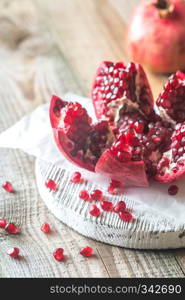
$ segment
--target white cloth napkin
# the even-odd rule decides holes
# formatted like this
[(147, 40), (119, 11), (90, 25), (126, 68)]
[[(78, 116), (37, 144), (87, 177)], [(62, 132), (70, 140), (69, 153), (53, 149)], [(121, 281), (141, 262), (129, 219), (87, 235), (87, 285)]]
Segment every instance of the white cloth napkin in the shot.
[[(30, 114), (24, 117), (18, 122), (10, 128), (0, 134), (0, 147), (7, 148), (20, 149), (29, 154), (35, 156), (35, 157), (60, 166), (65, 169), (73, 171), (80, 170), (87, 179), (91, 182), (96, 183), (107, 189), (108, 183), (108, 179), (104, 176), (80, 169), (69, 162), (68, 162), (58, 150), (53, 138), (52, 132), (49, 119), (49, 104), (45, 104), (40, 106)], [(185, 223), (185, 179), (182, 179), (176, 183), (179, 187), (179, 193), (175, 196), (168, 195), (168, 188), (171, 184), (161, 184), (156, 182), (152, 182), (149, 188), (130, 187), (125, 189), (125, 193), (128, 199), (134, 199), (137, 203), (137, 210), (141, 211), (150, 207), (151, 208), (156, 210), (168, 217), (176, 220), (177, 225)], [(73, 94), (66, 94), (63, 98), (70, 101), (75, 101), (81, 103), (87, 110), (92, 119), (96, 120), (92, 104), (90, 100)]]

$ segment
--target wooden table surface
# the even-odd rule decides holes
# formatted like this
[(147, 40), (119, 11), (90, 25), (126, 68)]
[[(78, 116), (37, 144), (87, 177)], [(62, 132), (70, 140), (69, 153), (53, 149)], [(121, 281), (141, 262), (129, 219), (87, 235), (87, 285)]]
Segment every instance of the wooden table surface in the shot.
[[(133, 9), (138, 2), (138, 0), (27, 0), (0, 0), (0, 120), (0, 131), (3, 131), (40, 104), (50, 101), (50, 95), (54, 93), (60, 95), (69, 91), (82, 95), (89, 96), (92, 78), (99, 63), (103, 60), (128, 61), (125, 39), (127, 26)], [(55, 219), (47, 209), (40, 198), (37, 190), (34, 173), (34, 159), (18, 150), (4, 150), (0, 149), (0, 185), (7, 179), (13, 182), (17, 190), (16, 195), (10, 195), (0, 190), (0, 214), (21, 226), (22, 230), (20, 237), (12, 237), (0, 232), (0, 248), (1, 258), (0, 271), (1, 277), (184, 277), (185, 271), (185, 250), (143, 251), (124, 249), (100, 243), (81, 236)], [(52, 249), (58, 246), (64, 247), (68, 258), (64, 264), (55, 263), (51, 257)], [(166, 78), (147, 72), (156, 98)], [(4, 254), (7, 248), (16, 244), (20, 247), (23, 259), (15, 262)], [(90, 259), (84, 259), (78, 255), (80, 247), (86, 245), (92, 246), (96, 255)], [(45, 219), (52, 224), (54, 233), (51, 237), (46, 237), (41, 234), (39, 228)]]

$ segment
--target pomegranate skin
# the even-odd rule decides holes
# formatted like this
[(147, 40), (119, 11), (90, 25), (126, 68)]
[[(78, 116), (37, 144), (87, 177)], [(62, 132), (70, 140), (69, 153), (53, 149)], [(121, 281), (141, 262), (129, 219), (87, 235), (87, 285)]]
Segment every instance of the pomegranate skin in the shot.
[(160, 73), (172, 73), (179, 69), (181, 70), (185, 70), (185, 1), (181, 0), (168, 0), (167, 3), (172, 6), (170, 11), (165, 11), (165, 16), (161, 17), (160, 14), (161, 9), (159, 10), (154, 4), (158, 1), (154, 0), (143, 0), (137, 8), (130, 24), (128, 32), (128, 46), (130, 58), (134, 61), (142, 64), (152, 71)]

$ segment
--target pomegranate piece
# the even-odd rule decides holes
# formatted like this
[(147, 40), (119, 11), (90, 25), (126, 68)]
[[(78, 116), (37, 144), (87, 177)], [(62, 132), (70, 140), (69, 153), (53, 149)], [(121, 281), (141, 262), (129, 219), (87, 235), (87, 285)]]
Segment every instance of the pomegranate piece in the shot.
[(15, 248), (10, 248), (7, 252), (7, 254), (13, 258), (18, 258), (19, 256), (19, 251), (20, 253), (19, 248), (13, 247)]
[(0, 228), (5, 228), (7, 223), (5, 218), (3, 217), (4, 218), (0, 218)]
[(48, 179), (48, 180), (45, 184), (45, 186), (51, 190), (52, 190), (56, 191), (58, 188), (58, 187), (54, 180), (50, 179)]
[(43, 225), (42, 223), (41, 230), (41, 231), (47, 234), (48, 233), (51, 231), (51, 228), (49, 224), (48, 223), (44, 223)]
[(119, 201), (114, 208), (114, 212), (118, 213), (123, 212), (125, 212), (126, 208), (126, 205), (124, 201)]
[(168, 74), (174, 72), (179, 69), (184, 71), (185, 67), (185, 38), (184, 40), (185, 32), (185, 2), (182, 0), (142, 0), (138, 6), (134, 14), (128, 30), (128, 48), (131, 59), (145, 65), (153, 71), (155, 72), (168, 73)]
[(125, 212), (119, 212), (119, 217), (122, 221), (127, 222), (132, 222), (133, 221), (133, 217), (131, 213), (127, 211), (123, 211)]
[(185, 142), (185, 122), (176, 125), (175, 129), (171, 137), (171, 142), (169, 150), (163, 152), (162, 156), (158, 163), (157, 168), (157, 173), (155, 177), (156, 180), (162, 182), (172, 182), (176, 180), (185, 175), (185, 150), (184, 146)]
[(64, 250), (62, 248), (58, 248), (54, 251), (53, 255), (55, 259), (55, 260), (60, 261), (64, 260), (65, 256), (64, 255)]
[(99, 208), (95, 205), (92, 205), (90, 211), (89, 212), (92, 216), (97, 217), (101, 216), (101, 212)]
[(79, 172), (74, 172), (71, 177), (71, 182), (76, 183), (80, 183), (81, 181), (81, 173)]
[(59, 149), (68, 160), (77, 165), (90, 171), (94, 171), (96, 162), (99, 158), (105, 149), (108, 148), (114, 139), (114, 136), (109, 127), (107, 121), (102, 121), (97, 124), (92, 124), (92, 120), (88, 115), (86, 110), (78, 103), (74, 103), (70, 102), (68, 103), (57, 97), (53, 96), (51, 100), (50, 109), (50, 119), (53, 130), (55, 140), (57, 145)]
[(13, 188), (12, 183), (7, 181), (8, 182), (5, 182), (2, 186), (6, 191), (10, 193), (14, 193), (15, 192)]
[(164, 89), (158, 98), (156, 103), (161, 116), (165, 119), (170, 120), (172, 124), (176, 124), (178, 122), (184, 122), (185, 120), (185, 105), (184, 101), (185, 95), (185, 74), (179, 71), (177, 71), (174, 75), (170, 76), (170, 77), (167, 83), (165, 84)]
[(174, 185), (171, 185), (168, 189), (168, 194), (171, 195), (176, 195), (177, 194), (179, 189), (178, 186)]
[(85, 247), (81, 249), (80, 254), (85, 257), (91, 257), (93, 252), (93, 249), (90, 247)]
[(147, 175), (146, 177), (145, 165), (144, 161), (132, 161), (122, 162), (118, 161), (116, 157), (114, 156), (110, 150), (106, 150), (100, 158), (96, 165), (96, 172), (99, 173), (104, 174), (108, 176), (114, 180), (122, 182), (123, 185), (132, 186), (141, 186), (146, 187), (149, 185)]
[(83, 190), (81, 191), (80, 192), (79, 197), (85, 201), (89, 201), (90, 200), (90, 196), (88, 192), (89, 191)]
[(91, 199), (95, 201), (101, 201), (103, 197), (103, 192), (101, 190), (95, 189), (97, 190), (92, 191), (90, 195)]
[[(102, 117), (107, 120), (115, 123), (120, 123), (122, 118), (126, 113), (133, 114), (141, 119), (147, 118), (153, 111), (153, 98), (151, 90), (145, 73), (142, 67), (138, 64), (130, 63), (126, 66), (123, 62), (114, 63), (109, 61), (104, 61), (99, 66), (93, 83), (92, 90), (92, 98), (97, 118), (102, 120)], [(136, 124), (138, 131), (142, 131), (144, 124), (140, 125)]]
[(5, 230), (10, 234), (16, 234), (20, 233), (20, 228), (18, 227), (13, 223), (7, 223), (5, 227)]
[(112, 211), (113, 210), (113, 206), (112, 202), (106, 201), (102, 201), (101, 204), (101, 208), (105, 211)]

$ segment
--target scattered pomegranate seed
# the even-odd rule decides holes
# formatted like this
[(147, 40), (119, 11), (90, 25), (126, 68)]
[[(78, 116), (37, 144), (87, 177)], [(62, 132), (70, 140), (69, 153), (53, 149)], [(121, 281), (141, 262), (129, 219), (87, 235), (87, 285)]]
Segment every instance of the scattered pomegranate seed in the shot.
[(83, 190), (81, 191), (80, 192), (79, 197), (84, 200), (86, 201), (90, 200), (90, 197), (88, 191), (84, 190)]
[(97, 201), (98, 201), (102, 200), (103, 196), (103, 194), (101, 190), (96, 189), (96, 190), (93, 191), (90, 195), (91, 199)]
[(133, 217), (131, 213), (127, 211), (123, 211), (125, 212), (119, 212), (119, 218), (124, 221), (127, 222), (132, 222), (133, 221)]
[(51, 230), (51, 228), (49, 224), (48, 223), (44, 223), (41, 227), (41, 231), (43, 231), (45, 233), (49, 233)]
[(92, 216), (99, 217), (101, 215), (101, 211), (100, 210), (96, 205), (92, 205), (90, 211), (89, 212)]
[(50, 179), (45, 183), (45, 184), (47, 188), (51, 189), (49, 190), (54, 190), (54, 191), (58, 189), (57, 185), (54, 180)]
[(7, 182), (9, 181), (5, 182), (2, 186), (6, 191), (10, 193), (14, 193), (15, 192), (11, 183), (12, 182)]
[(16, 248), (10, 248), (7, 252), (7, 254), (13, 258), (18, 258), (19, 256), (19, 249), (15, 247)]
[(118, 202), (116, 206), (114, 208), (114, 212), (118, 213), (121, 212), (125, 212), (126, 206), (125, 202), (123, 201), (119, 201), (121, 202)]
[(102, 201), (101, 204), (101, 208), (105, 211), (112, 211), (113, 207), (113, 206), (112, 202), (106, 201)]
[(81, 173), (79, 172), (74, 172), (72, 176), (70, 181), (74, 183), (80, 183), (81, 181)]
[(20, 232), (20, 228), (18, 228), (15, 224), (11, 223), (9, 223), (5, 226), (5, 230), (10, 234), (18, 234)]
[(110, 184), (108, 188), (108, 192), (111, 194), (114, 194), (115, 195), (120, 193), (121, 187), (122, 185), (119, 181), (111, 180)]
[(89, 257), (92, 256), (93, 250), (91, 247), (85, 247), (81, 249), (80, 254), (85, 257)]
[(178, 186), (174, 185), (171, 185), (168, 189), (168, 194), (171, 195), (176, 195), (177, 194), (179, 189)]
[(60, 261), (64, 260), (64, 250), (61, 248), (59, 248), (55, 250), (53, 254), (54, 258), (58, 261)]
[(6, 224), (6, 219), (4, 217), (0, 219), (0, 228), (5, 228), (7, 223)]

